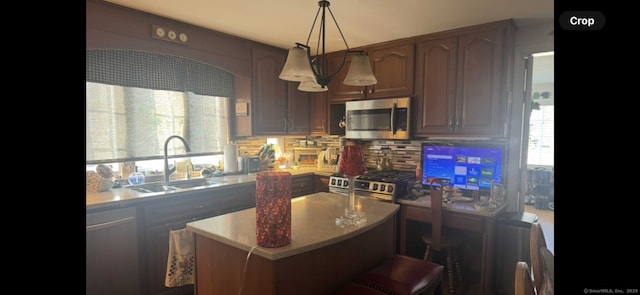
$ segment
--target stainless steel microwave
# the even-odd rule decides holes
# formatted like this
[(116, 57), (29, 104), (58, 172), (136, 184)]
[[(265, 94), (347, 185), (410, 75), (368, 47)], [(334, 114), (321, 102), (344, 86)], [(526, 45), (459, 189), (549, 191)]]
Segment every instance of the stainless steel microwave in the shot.
[(345, 107), (345, 137), (351, 139), (396, 139), (403, 140), (410, 139), (411, 97), (404, 97), (398, 98), (367, 100), (351, 101), (346, 102)]

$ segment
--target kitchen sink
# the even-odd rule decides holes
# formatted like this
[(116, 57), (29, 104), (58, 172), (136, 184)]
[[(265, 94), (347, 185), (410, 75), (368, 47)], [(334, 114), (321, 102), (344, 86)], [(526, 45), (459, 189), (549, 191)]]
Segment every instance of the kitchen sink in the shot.
[(186, 189), (191, 189), (199, 187), (204, 187), (216, 185), (226, 183), (226, 180), (218, 180), (207, 178), (201, 178), (197, 179), (185, 180), (181, 180), (171, 181), (168, 185), (163, 181), (140, 184), (136, 185), (131, 185), (125, 187), (138, 192), (145, 193), (168, 192), (181, 190)]

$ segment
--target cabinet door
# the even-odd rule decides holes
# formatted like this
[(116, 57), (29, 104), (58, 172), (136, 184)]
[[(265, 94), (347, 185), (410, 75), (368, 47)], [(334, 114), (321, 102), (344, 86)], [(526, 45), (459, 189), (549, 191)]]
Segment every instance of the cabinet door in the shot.
[[(328, 86), (329, 102), (332, 103), (337, 103), (357, 99), (361, 99), (365, 98), (365, 87), (361, 86), (351, 86), (343, 84), (343, 82), (348, 72), (350, 66), (351, 54), (346, 57), (346, 61), (340, 71), (332, 79)], [(329, 68), (329, 72), (332, 73), (338, 70), (345, 56), (343, 51), (327, 54)]]
[(316, 183), (315, 192), (329, 192), (329, 176), (317, 175), (316, 176)]
[(414, 128), (415, 134), (424, 136), (454, 133), (455, 103), (455, 88), (457, 65), (457, 37), (418, 41), (416, 53), (416, 89), (417, 95), (414, 120), (415, 124)]
[(188, 285), (169, 288), (165, 286), (165, 282), (169, 249), (169, 234), (171, 230), (186, 229), (186, 223), (193, 221), (196, 218), (173, 223), (149, 228), (145, 230), (145, 238), (146, 246), (145, 250), (146, 260), (146, 272), (147, 276), (146, 281), (147, 294), (178, 295), (182, 295), (193, 294), (194, 290), (194, 285)]
[(169, 249), (168, 242), (170, 230), (182, 229), (186, 227), (186, 223), (248, 208), (255, 207), (255, 183), (245, 185), (206, 191), (191, 197), (177, 196), (160, 201), (145, 207), (145, 223), (144, 238), (145, 242), (143, 254), (146, 259), (146, 294), (153, 295), (160, 294), (164, 295), (193, 294), (193, 286), (186, 286), (175, 288), (168, 288), (164, 286)]
[(113, 294), (134, 295), (140, 294), (139, 266), (136, 209), (132, 207), (93, 213), (87, 213), (86, 218), (86, 294), (99, 295), (109, 295)]
[(328, 107), (327, 96), (326, 92), (320, 92), (311, 94), (310, 103), (310, 122), (311, 126), (310, 133), (316, 135), (324, 135), (328, 133), (327, 121), (329, 116), (328, 111)]
[(291, 192), (291, 197), (293, 198), (310, 194), (314, 193), (315, 188), (314, 183), (314, 175), (306, 175), (304, 176), (296, 176), (292, 177)]
[(413, 42), (408, 44), (397, 44), (378, 47), (373, 47), (367, 50), (369, 58), (372, 64), (372, 69), (377, 80), (377, 84), (367, 87), (366, 91), (367, 98), (383, 98), (412, 96), (414, 89), (414, 66), (415, 46)]
[(253, 108), (253, 130), (255, 135), (269, 135), (286, 134), (287, 120), (286, 116), (287, 104), (287, 82), (278, 78), (286, 59), (286, 51), (281, 51), (271, 50), (267, 48), (256, 47), (253, 51), (252, 67), (253, 75), (253, 90), (252, 94)]
[(464, 35), (459, 37), (458, 50), (458, 70), (456, 95), (457, 99), (455, 123), (457, 134), (466, 135), (502, 135), (505, 113), (502, 111), (507, 109), (503, 104), (503, 91), (501, 90), (503, 78), (503, 30), (492, 30)]
[(310, 107), (311, 100), (313, 99), (312, 95), (316, 93), (304, 92), (297, 89), (299, 82), (288, 82), (289, 92), (289, 98), (287, 102), (287, 134), (308, 134), (311, 128)]

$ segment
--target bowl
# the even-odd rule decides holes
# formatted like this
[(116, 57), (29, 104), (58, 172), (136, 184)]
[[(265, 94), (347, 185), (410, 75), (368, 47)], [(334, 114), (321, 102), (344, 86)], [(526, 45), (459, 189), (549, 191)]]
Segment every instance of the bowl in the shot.
[(91, 171), (86, 171), (86, 192), (99, 192), (106, 191), (114, 187), (115, 181), (101, 177), (97, 172)]

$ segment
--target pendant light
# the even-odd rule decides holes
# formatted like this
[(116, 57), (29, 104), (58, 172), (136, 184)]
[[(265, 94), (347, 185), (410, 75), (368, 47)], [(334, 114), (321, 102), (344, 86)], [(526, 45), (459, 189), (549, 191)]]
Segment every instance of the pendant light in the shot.
[[(289, 52), (284, 66), (279, 78), (283, 80), (301, 82), (298, 89), (302, 91), (314, 92), (327, 91), (327, 86), (331, 80), (343, 67), (346, 62), (348, 55), (353, 55), (350, 66), (344, 85), (361, 86), (375, 85), (377, 81), (374, 75), (366, 52), (350, 50), (348, 45), (336, 20), (331, 10), (329, 1), (318, 1), (319, 7), (306, 43), (305, 44), (297, 43)], [(328, 11), (336, 26), (344, 42), (346, 48), (341, 65), (331, 73), (329, 73), (325, 50), (326, 13)], [(319, 16), (320, 20), (318, 39), (318, 47), (312, 60), (311, 50), (308, 44)]]

